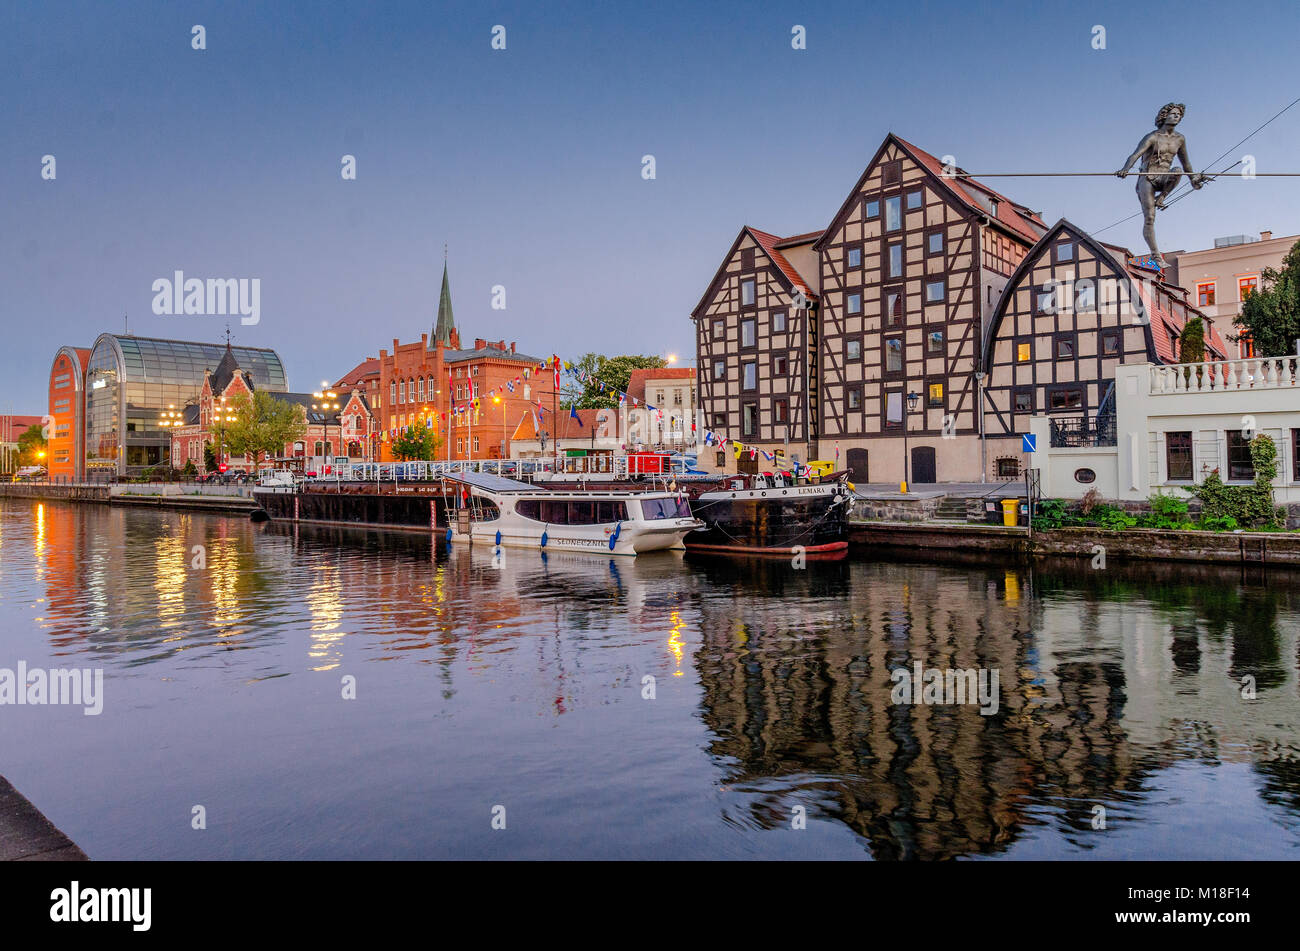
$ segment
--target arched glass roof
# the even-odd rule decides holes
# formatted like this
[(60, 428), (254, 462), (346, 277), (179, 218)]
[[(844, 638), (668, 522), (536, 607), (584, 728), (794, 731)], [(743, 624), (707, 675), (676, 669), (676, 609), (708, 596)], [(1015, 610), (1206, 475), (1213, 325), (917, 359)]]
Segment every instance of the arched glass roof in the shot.
[[(100, 365), (101, 348), (109, 349), (115, 344), (122, 354), (122, 382), (137, 382), (187, 384), (201, 384), (205, 370), (215, 370), (225, 352), (225, 345), (108, 334), (103, 334), (96, 343), (91, 363)], [(286, 375), (279, 355), (272, 349), (232, 346), (233, 354), (241, 369), (249, 373), (257, 387), (271, 391), (287, 391)]]

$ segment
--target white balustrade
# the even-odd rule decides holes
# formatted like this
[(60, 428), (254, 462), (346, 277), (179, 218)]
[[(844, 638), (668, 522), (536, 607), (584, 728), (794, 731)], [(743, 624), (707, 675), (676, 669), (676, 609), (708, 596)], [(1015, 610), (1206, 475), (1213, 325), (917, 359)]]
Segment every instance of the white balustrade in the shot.
[(1297, 357), (1277, 357), (1273, 358), (1249, 358), (1227, 361), (1213, 361), (1189, 364), (1154, 366), (1151, 371), (1150, 391), (1154, 396), (1195, 392), (1221, 392), (1227, 390), (1259, 389), (1297, 386), (1300, 381), (1300, 368)]

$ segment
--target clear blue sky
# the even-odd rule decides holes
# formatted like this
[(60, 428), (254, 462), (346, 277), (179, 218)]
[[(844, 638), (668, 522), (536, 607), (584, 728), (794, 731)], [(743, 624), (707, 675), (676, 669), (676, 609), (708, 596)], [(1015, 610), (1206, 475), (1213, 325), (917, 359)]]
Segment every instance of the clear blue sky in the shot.
[[(222, 318), (153, 316), (151, 282), (178, 269), (193, 277), (260, 277), (262, 323), (233, 327), (238, 343), (277, 347), (298, 390), (337, 376), (396, 337), (414, 340), (435, 318), (444, 241), (450, 246), (452, 292), (462, 335), (514, 340), (531, 353), (634, 352), (694, 354), (689, 314), (742, 223), (785, 235), (825, 226), (889, 130), (974, 171), (1115, 170), (1169, 99), (1189, 104), (1183, 129), (1198, 170), (1300, 93), (1295, 45), (1300, 16), (1293, 2), (1257, 2), (1233, 11), (1218, 3), (928, 3), (900, 4), (720, 3), (67, 3), (44, 1), (0, 6), (0, 311), (7, 336), (0, 368), (0, 411), (43, 412), (50, 363), (59, 345), (89, 345), (101, 330), (121, 330), (124, 311), (134, 334), (219, 340)], [(1221, 234), (1300, 231), (1300, 180), (1219, 181), (1170, 210), (1160, 223), (1167, 248), (1202, 247)], [(994, 186), (1045, 214), (1097, 230), (1136, 209), (1131, 179), (999, 179)], [(1300, 105), (1246, 145), (1262, 170), (1300, 171)], [(1139, 249), (1140, 219), (1102, 235)], [(358, 180), (340, 179), (342, 154), (357, 156)], [(507, 51), (489, 48), (493, 24), (507, 27)], [(807, 27), (807, 51), (791, 50), (792, 25)], [(207, 50), (191, 50), (191, 25), (206, 26)], [(57, 157), (57, 180), (40, 179), (42, 155)], [(1093, 24), (1107, 27), (1107, 50), (1091, 49)], [(642, 155), (656, 156), (657, 179), (641, 179)], [(507, 288), (507, 310), (490, 309), (495, 284)]]

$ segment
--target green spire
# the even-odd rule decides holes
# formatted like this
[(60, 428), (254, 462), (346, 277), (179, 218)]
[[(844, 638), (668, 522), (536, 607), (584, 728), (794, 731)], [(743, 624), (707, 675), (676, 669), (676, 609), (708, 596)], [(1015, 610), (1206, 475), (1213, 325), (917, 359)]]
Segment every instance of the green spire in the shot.
[(444, 269), (436, 324), (430, 346), (435, 346), (437, 341), (441, 341), (445, 346), (450, 346), (451, 340), (451, 333), (454, 328), (454, 320), (451, 300), (446, 259), (444, 262)]

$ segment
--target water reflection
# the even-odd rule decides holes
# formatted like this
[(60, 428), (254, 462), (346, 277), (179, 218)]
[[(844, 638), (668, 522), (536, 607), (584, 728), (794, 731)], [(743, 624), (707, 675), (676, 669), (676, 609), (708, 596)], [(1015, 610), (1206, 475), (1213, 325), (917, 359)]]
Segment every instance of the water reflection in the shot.
[[(1279, 853), (1300, 848), (1300, 752), (1297, 748), (1300, 596), (1294, 575), (1256, 575), (1180, 566), (1080, 570), (1074, 563), (1046, 567), (818, 562), (798, 571), (782, 560), (704, 559), (667, 552), (634, 560), (448, 546), (423, 534), (248, 522), (200, 515), (0, 500), (0, 605), (8, 609), (3, 657), (32, 648), (15, 607), (27, 609), (52, 658), (192, 686), (187, 702), (211, 719), (224, 717), (232, 690), (210, 670), (247, 685), (296, 675), (334, 686), (340, 674), (380, 663), (403, 719), (349, 741), (355, 746), (396, 744), (407, 758), (433, 755), (465, 723), (475, 724), (513, 762), (539, 757), (547, 737), (515, 727), (522, 712), (554, 727), (581, 720), (583, 742), (563, 760), (517, 778), (562, 800), (575, 776), (610, 785), (649, 748), (701, 766), (664, 779), (672, 786), (615, 797), (602, 821), (620, 826), (626, 839), (663, 840), (654, 830), (690, 814), (692, 835), (668, 857), (714, 856), (732, 840), (789, 830), (794, 806), (845, 834), (858, 854), (887, 859), (997, 856), (1032, 847), (1047, 855), (1091, 854), (1111, 842), (1094, 826), (1100, 805), (1112, 830), (1148, 830), (1147, 855), (1160, 855), (1181, 769), (1209, 778), (1226, 765), (1248, 770), (1249, 780), (1221, 809), (1259, 811)], [(891, 670), (923, 667), (997, 670), (1000, 708), (988, 717), (973, 706), (895, 704)], [(321, 769), (353, 725), (330, 706), (313, 710), (322, 745), (300, 744), (278, 770)], [(412, 830), (391, 815), (404, 794), (399, 777), (379, 772), (364, 789), (377, 836), (399, 840)], [(1239, 854), (1215, 832), (1218, 818), (1203, 814), (1177, 835), (1203, 855)], [(454, 779), (467, 785), (493, 778), (491, 759), (476, 765), (471, 748)], [(659, 679), (662, 701), (648, 714), (641, 696), (647, 674)], [(675, 801), (676, 819), (645, 808), (661, 796)], [(118, 695), (145, 697), (144, 688), (118, 677)], [(451, 726), (441, 733), (419, 723), (425, 710)], [(293, 812), (292, 797), (268, 805)], [(566, 846), (558, 831), (547, 855)]]

